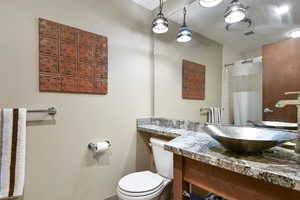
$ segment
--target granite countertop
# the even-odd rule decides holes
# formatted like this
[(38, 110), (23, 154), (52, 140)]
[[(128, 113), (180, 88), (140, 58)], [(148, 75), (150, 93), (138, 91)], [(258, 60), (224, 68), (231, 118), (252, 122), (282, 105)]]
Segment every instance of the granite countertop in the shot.
[(268, 182), (292, 189), (300, 191), (300, 155), (296, 154), (291, 150), (278, 147), (275, 147), (260, 154), (248, 156), (243, 156), (230, 153), (219, 143), (202, 130), (203, 123), (180, 120), (173, 120), (162, 118), (137, 119), (137, 130), (143, 132), (175, 138), (168, 143), (163, 147), (167, 150), (179, 155), (208, 164), (222, 168)]

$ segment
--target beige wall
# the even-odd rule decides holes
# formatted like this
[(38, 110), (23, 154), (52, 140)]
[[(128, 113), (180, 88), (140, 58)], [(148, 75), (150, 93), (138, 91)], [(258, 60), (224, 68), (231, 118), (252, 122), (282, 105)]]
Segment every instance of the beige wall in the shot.
[(256, 57), (262, 56), (262, 47), (260, 48), (254, 49), (249, 51), (243, 52), (241, 54), (241, 59), (246, 59)]
[[(0, 58), (1, 62), (0, 73), (0, 107), (13, 107), (46, 108), (54, 104), (59, 110), (56, 119), (56, 124), (29, 126), (27, 130), (27, 154), (25, 200), (101, 200), (115, 194), (116, 185), (120, 177), (131, 172), (149, 167), (145, 147), (141, 138), (137, 138), (135, 122), (137, 118), (151, 116), (152, 95), (151, 91), (152, 83), (152, 43), (150, 27), (152, 18), (151, 13), (128, 0), (2, 0), (0, 8), (1, 17)], [(107, 36), (109, 40), (109, 95), (99, 95), (50, 93), (39, 93), (38, 88), (38, 17), (45, 18)], [(112, 140), (112, 147), (111, 151), (99, 157), (97, 162), (87, 149), (87, 144), (92, 141), (100, 141), (105, 139)]]
[[(154, 52), (155, 54), (155, 116), (164, 117), (169, 117), (179, 119), (202, 121), (206, 121), (206, 116), (200, 116), (200, 108), (212, 106), (221, 106), (221, 90), (222, 68), (222, 47), (221, 45), (202, 36), (196, 33), (193, 33), (193, 38), (191, 42), (183, 44), (176, 42), (176, 33), (180, 25), (171, 22), (169, 27), (169, 33), (155, 36)], [(197, 63), (206, 65), (206, 77), (205, 100), (194, 100), (182, 99), (182, 59), (186, 59)]]

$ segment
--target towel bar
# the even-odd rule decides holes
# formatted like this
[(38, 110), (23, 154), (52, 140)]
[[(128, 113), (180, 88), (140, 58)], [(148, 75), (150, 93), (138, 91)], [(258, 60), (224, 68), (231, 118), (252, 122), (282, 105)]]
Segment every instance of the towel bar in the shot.
[[(210, 110), (210, 108), (200, 108), (200, 112), (209, 112)], [(222, 111), (224, 111), (224, 108), (221, 108)]]
[(47, 113), (49, 115), (53, 116), (57, 114), (57, 109), (55, 107), (51, 107), (45, 110), (29, 110), (26, 112), (31, 113)]
[(0, 198), (0, 200), (9, 200), (21, 198), (23, 196), (15, 196), (17, 197), (12, 197)]
[(202, 113), (206, 113), (210, 111), (210, 109), (208, 108), (200, 108), (200, 112)]

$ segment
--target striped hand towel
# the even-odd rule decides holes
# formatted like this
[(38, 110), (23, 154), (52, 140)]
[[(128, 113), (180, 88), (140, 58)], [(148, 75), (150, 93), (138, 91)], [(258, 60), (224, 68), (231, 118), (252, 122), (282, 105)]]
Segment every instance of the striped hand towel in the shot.
[(208, 123), (214, 123), (215, 119), (214, 111), (214, 107), (210, 107), (209, 109), (208, 116)]
[(208, 123), (217, 124), (221, 124), (221, 120), (222, 110), (220, 107), (211, 107), (209, 108), (208, 117)]
[(25, 159), (26, 137), (26, 116), (27, 112), (26, 109), (20, 108), (22, 109), (2, 109), (1, 112), (0, 119), (1, 123), (0, 128), (0, 188), (0, 199), (12, 197), (18, 197), (23, 195), (23, 191), (25, 178)]

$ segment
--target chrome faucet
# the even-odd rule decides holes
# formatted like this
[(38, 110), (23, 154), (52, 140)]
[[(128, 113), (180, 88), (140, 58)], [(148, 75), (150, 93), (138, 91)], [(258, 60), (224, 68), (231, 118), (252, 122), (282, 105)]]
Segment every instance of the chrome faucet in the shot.
[[(299, 95), (298, 96), (296, 100), (282, 100), (278, 101), (276, 105), (275, 106), (275, 107), (280, 108), (282, 108), (288, 105), (293, 105), (297, 106), (297, 112), (298, 128), (298, 134), (300, 134), (300, 91), (296, 91), (298, 92), (286, 92), (285, 95), (295, 94)], [(295, 152), (300, 154), (300, 139), (297, 139), (296, 148), (295, 147)]]

